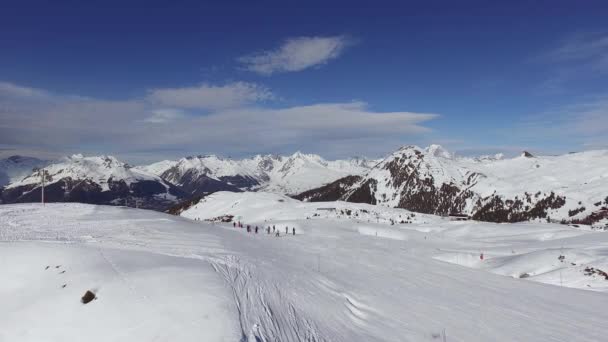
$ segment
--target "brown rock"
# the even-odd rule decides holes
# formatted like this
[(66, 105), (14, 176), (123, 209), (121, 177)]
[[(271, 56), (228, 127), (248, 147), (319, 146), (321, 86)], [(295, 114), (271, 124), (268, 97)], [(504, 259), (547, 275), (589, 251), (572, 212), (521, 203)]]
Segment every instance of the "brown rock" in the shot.
[(89, 290), (88, 290), (81, 299), (81, 302), (84, 304), (86, 304), (96, 299), (96, 295), (92, 292)]

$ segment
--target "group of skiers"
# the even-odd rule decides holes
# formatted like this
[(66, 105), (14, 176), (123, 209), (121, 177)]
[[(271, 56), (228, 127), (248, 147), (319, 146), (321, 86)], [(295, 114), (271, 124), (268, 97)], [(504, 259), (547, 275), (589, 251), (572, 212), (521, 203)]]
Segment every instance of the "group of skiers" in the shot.
[[(249, 233), (253, 231), (257, 234), (258, 234), (259, 228), (258, 226), (253, 227), (250, 225), (243, 225), (243, 223), (239, 221), (235, 221), (234, 223), (233, 221), (233, 227), (236, 228), (246, 228), (247, 232)], [(270, 235), (272, 229), (273, 234), (277, 237), (280, 237), (280, 232), (278, 228), (277, 230), (274, 224), (272, 227), (268, 225), (266, 229), (268, 235), (269, 233)], [(289, 235), (289, 228), (287, 225), (285, 228), (285, 235)], [(295, 227), (292, 227), (292, 235), (295, 235)]]

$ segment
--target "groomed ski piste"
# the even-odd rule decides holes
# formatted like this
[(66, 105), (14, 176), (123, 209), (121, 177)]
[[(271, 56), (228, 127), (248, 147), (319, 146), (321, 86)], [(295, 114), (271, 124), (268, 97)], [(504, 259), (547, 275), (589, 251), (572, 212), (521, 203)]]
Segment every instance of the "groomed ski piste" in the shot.
[[(382, 207), (340, 202), (304, 203), (279, 195), (263, 193), (214, 193), (179, 217), (147, 210), (79, 204), (20, 204), (0, 206), (0, 341), (451, 341), (604, 341), (608, 333), (608, 280), (600, 273), (608, 269), (608, 234), (588, 228), (544, 223), (499, 224), (461, 221)], [(257, 234), (233, 227), (233, 223), (208, 221), (227, 215), (260, 229)], [(94, 291), (98, 299), (84, 305), (79, 300), (86, 290)], [(264, 229), (273, 225), (281, 232), (279, 238)]]

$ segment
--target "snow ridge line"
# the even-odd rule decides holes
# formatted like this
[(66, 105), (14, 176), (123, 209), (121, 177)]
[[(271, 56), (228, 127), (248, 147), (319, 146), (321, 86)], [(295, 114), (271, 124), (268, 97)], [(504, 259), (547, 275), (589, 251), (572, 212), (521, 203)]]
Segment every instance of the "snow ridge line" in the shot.
[(217, 273), (221, 275), (232, 289), (241, 327), (242, 338), (239, 342), (260, 342), (283, 341), (314, 342), (321, 342), (327, 340), (319, 336), (318, 330), (313, 322), (307, 319), (297, 310), (297, 306), (287, 300), (278, 286), (269, 283), (260, 278), (255, 277), (254, 265), (245, 265), (237, 256), (228, 256), (222, 259), (210, 258), (209, 262)]

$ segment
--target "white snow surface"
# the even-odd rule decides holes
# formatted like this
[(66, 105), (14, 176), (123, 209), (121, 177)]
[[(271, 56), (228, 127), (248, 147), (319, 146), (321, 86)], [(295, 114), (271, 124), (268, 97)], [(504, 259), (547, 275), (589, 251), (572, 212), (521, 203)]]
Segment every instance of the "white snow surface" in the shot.
[[(267, 204), (249, 208), (255, 201), (247, 195), (234, 208), (251, 224), (297, 227), (296, 236), (248, 233), (227, 223), (210, 223), (144, 210), (80, 204), (24, 204), (0, 206), (0, 265), (3, 275), (0, 284), (0, 341), (10, 341), (430, 341), (604, 341), (608, 333), (605, 280), (597, 275), (585, 276), (582, 271), (585, 266), (603, 270), (607, 267), (608, 239), (606, 233), (551, 224), (495, 224), (472, 222), (452, 222), (441, 218), (409, 224), (393, 224), (344, 217), (301, 219), (307, 212), (294, 202), (279, 202), (280, 209), (265, 215)], [(222, 213), (221, 206), (235, 200), (221, 194), (208, 204)], [(88, 289), (94, 290), (99, 298), (86, 305), (79, 303), (80, 297)], [(261, 193), (258, 202), (273, 201), (282, 198)], [(529, 279), (513, 279), (522, 272), (530, 273)], [(385, 215), (393, 215), (399, 210), (390, 208)]]
[[(532, 223), (510, 224), (496, 224), (472, 221), (452, 221), (448, 218), (411, 212), (403, 209), (344, 202), (303, 202), (278, 194), (258, 192), (235, 193), (229, 192), (217, 192), (202, 199), (195, 205), (181, 213), (181, 216), (195, 220), (219, 221), (225, 215), (232, 215), (234, 220), (251, 223), (263, 229), (268, 226), (267, 222), (288, 221), (289, 233), (293, 227), (301, 231), (301, 221), (316, 220), (323, 222), (344, 222), (355, 225), (360, 234), (404, 240), (408, 239), (407, 230), (414, 230), (444, 239), (455, 241), (464, 239), (468, 245), (462, 249), (457, 242), (447, 248), (438, 248), (433, 258), (469, 267), (486, 269), (491, 272), (518, 278), (527, 272), (527, 279), (546, 283), (597, 291), (608, 291), (608, 279), (583, 275), (585, 266), (593, 267), (608, 272), (607, 246), (594, 243), (577, 247), (560, 240), (589, 234), (594, 229), (583, 225), (574, 226)], [(493, 260), (484, 262), (479, 258), (482, 252)], [(588, 236), (605, 237), (607, 233), (602, 231)], [(563, 262), (558, 259), (559, 255), (565, 255)], [(543, 247), (535, 246), (539, 242), (543, 242)], [(529, 242), (533, 246), (521, 246)], [(285, 226), (279, 225), (282, 232)], [(556, 239), (559, 243), (550, 243)]]
[[(432, 222), (394, 225), (343, 218), (298, 219), (295, 212), (291, 218), (278, 217), (258, 224), (297, 227), (296, 235), (251, 234), (227, 224), (195, 221), (151, 211), (117, 207), (60, 203), (43, 206), (39, 204), (0, 205), (0, 265), (3, 275), (0, 285), (0, 340), (5, 341), (242, 341), (441, 341), (444, 335), (446, 341), (604, 341), (608, 332), (605, 288), (600, 277), (585, 276), (577, 270), (585, 264), (602, 269), (608, 252), (608, 234), (549, 224), (496, 224), (448, 221), (438, 218)], [(99, 298), (84, 306), (79, 300), (86, 290), (94, 290)], [(527, 279), (515, 279), (507, 275), (525, 270), (539, 273)], [(562, 268), (564, 287), (554, 285), (556, 266)], [(568, 266), (556, 260), (560, 252), (566, 256), (566, 261), (577, 260), (577, 266)], [(567, 288), (582, 286), (585, 281), (598, 292)], [(482, 262), (475, 257), (481, 249), (487, 257)], [(252, 213), (263, 209), (251, 208)]]
[(312, 220), (339, 219), (354, 220), (359, 223), (368, 222), (392, 224), (403, 221), (419, 223), (441, 222), (445, 221), (441, 217), (411, 212), (406, 210), (366, 204), (351, 203), (342, 201), (330, 202), (302, 202), (280, 194), (265, 192), (245, 192), (241, 193), (227, 192), (217, 192), (203, 198), (198, 203), (181, 213), (181, 216), (196, 220), (212, 220), (227, 215), (233, 215), (235, 220), (247, 222), (261, 222), (281, 220)]
[(164, 160), (150, 164), (141, 166), (137, 166), (134, 168), (148, 172), (159, 176), (164, 172), (177, 164), (177, 161), (169, 160)]
[[(134, 182), (145, 180), (157, 181), (167, 187), (164, 181), (159, 177), (151, 173), (132, 167), (127, 164), (120, 161), (112, 156), (94, 156), (86, 157), (80, 154), (76, 154), (69, 157), (64, 158), (58, 162), (48, 165), (44, 168), (48, 173), (52, 179), (49, 183), (69, 177), (75, 180), (90, 180), (100, 185), (103, 191), (109, 190), (108, 181), (111, 179), (115, 181), (123, 180), (128, 185)], [(9, 184), (6, 188), (13, 188), (25, 185), (36, 184), (40, 183), (41, 178), (38, 172), (35, 172), (19, 181)]]
[(166, 179), (175, 184), (180, 184), (179, 177), (190, 171), (216, 179), (223, 177), (239, 176), (248, 177), (256, 180), (260, 185), (253, 189), (288, 194), (295, 194), (321, 186), (349, 175), (363, 175), (379, 161), (360, 158), (354, 158), (347, 160), (328, 161), (315, 154), (304, 154), (299, 151), (290, 156), (266, 155), (257, 155), (251, 158), (239, 159), (224, 158), (212, 155), (183, 158), (177, 161), (165, 161), (143, 166), (136, 167), (159, 176), (175, 166), (179, 172)]

